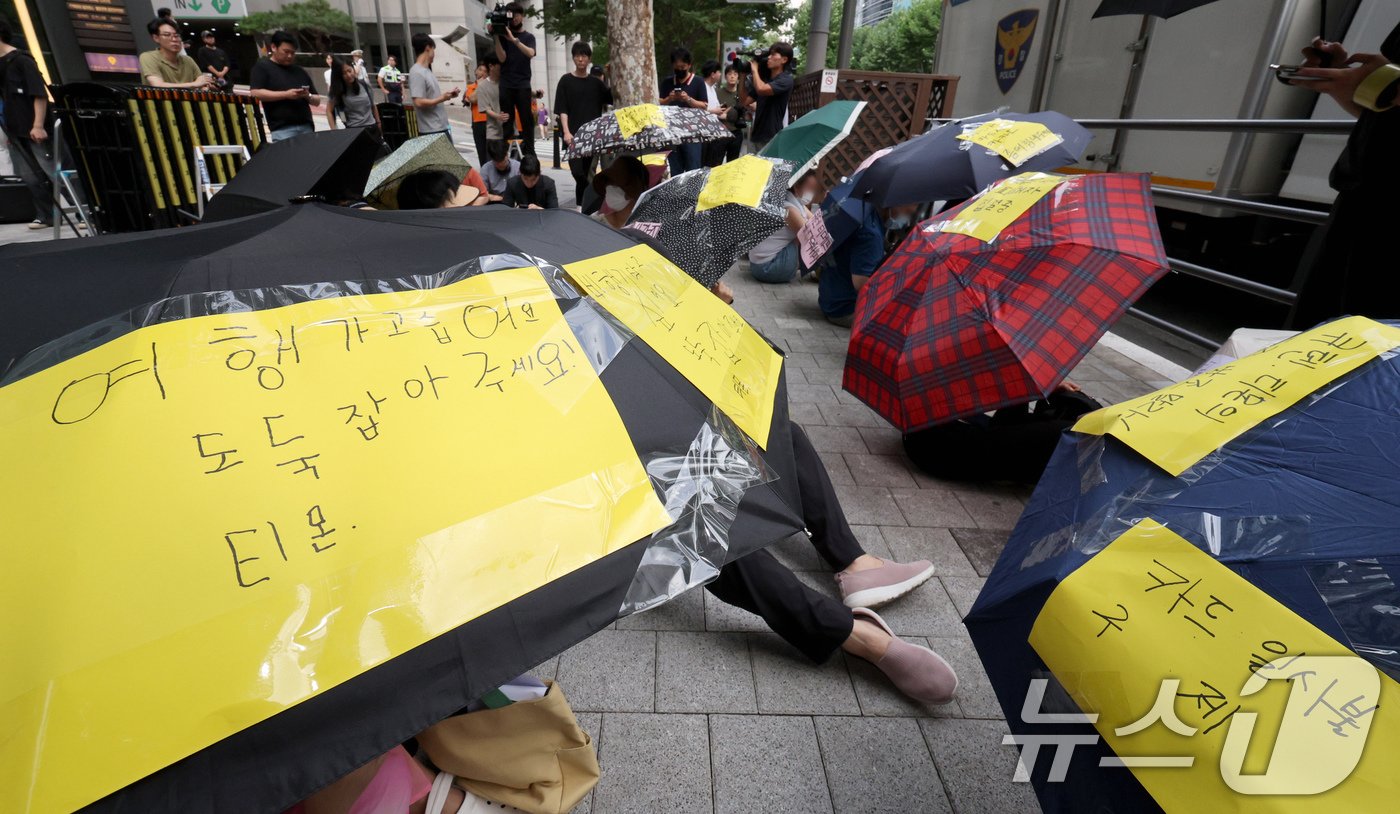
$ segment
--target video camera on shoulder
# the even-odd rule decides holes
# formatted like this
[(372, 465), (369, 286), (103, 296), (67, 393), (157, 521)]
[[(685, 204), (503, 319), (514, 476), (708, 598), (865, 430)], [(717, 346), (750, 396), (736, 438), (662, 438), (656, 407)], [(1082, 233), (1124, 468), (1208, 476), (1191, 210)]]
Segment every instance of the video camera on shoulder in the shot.
[(770, 49), (753, 49), (755, 50), (729, 52), (728, 57), (732, 67), (740, 73), (741, 77), (747, 77), (750, 72), (750, 60), (758, 63), (760, 76), (767, 82), (770, 77), (770, 72), (767, 65), (767, 60), (770, 53)]
[(512, 21), (513, 14), (509, 9), (507, 3), (498, 2), (492, 10), (487, 13), (487, 21), (488, 29), (493, 36), (504, 36)]

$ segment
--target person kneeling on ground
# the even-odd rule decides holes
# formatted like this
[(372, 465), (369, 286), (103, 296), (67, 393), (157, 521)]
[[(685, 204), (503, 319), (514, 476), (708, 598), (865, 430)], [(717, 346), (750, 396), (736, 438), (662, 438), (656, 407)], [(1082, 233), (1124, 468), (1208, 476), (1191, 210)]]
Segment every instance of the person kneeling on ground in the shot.
[(907, 226), (917, 208), (915, 204), (882, 209), (868, 208), (865, 219), (856, 232), (834, 249), (833, 262), (822, 270), (819, 279), (818, 304), (827, 321), (842, 327), (851, 327), (859, 290), (885, 259), (885, 233), (887, 229), (898, 229)]
[(840, 649), (874, 664), (904, 694), (923, 703), (946, 704), (953, 699), (959, 680), (951, 666), (933, 650), (901, 640), (874, 610), (912, 592), (934, 575), (935, 567), (926, 560), (905, 564), (882, 560), (866, 553), (855, 538), (822, 462), (801, 426), (792, 425), (792, 440), (803, 519), (813, 547), (834, 569), (841, 600), (837, 601), (807, 586), (768, 550), (760, 550), (728, 564), (706, 588), (720, 600), (761, 616), (771, 629), (819, 665)]
[(542, 175), (541, 164), (535, 155), (526, 155), (519, 162), (520, 174), (508, 179), (503, 199), (505, 205), (518, 208), (537, 209), (557, 209), (559, 205), (554, 181)]
[(766, 283), (788, 283), (796, 277), (799, 269), (800, 247), (796, 235), (813, 215), (812, 205), (821, 191), (821, 186), (815, 172), (809, 171), (799, 178), (789, 190), (784, 205), (786, 224), (748, 252), (750, 274), (758, 281)]
[(1063, 432), (1073, 426), (1079, 417), (1104, 406), (1067, 381), (1032, 408), (1025, 404), (1001, 409), (990, 415), (979, 415), (939, 425), (904, 435), (903, 442), (907, 457), (924, 472), (939, 479), (968, 481), (1008, 481), (1023, 484), (1034, 484), (1039, 481)]
[(465, 207), (474, 205), (480, 197), (480, 190), (469, 184), (465, 184), (453, 173), (440, 170), (427, 170), (409, 174), (401, 181), (397, 191), (397, 209), (408, 210)]

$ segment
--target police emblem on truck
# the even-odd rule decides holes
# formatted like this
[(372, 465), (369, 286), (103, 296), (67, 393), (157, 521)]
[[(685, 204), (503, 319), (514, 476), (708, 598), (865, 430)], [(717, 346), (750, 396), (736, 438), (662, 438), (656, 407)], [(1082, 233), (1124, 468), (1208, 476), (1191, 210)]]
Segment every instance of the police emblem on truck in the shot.
[(1013, 12), (996, 23), (996, 39), (994, 48), (995, 70), (998, 86), (1003, 94), (1008, 93), (1020, 75), (1028, 57), (1040, 11), (1034, 9)]

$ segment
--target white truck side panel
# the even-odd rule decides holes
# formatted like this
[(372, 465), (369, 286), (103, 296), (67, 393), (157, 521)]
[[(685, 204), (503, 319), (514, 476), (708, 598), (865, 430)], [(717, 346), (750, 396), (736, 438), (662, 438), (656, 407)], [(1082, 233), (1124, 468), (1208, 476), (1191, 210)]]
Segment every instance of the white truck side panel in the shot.
[[(1042, 108), (1064, 112), (1073, 110), (1072, 115), (1084, 118), (1116, 119), (1120, 117), (1136, 53), (1131, 47), (1139, 39), (1144, 19), (1136, 16), (1117, 16), (1091, 21), (1091, 16), (1101, 0), (1061, 0), (1060, 20), (1056, 32)], [(1098, 157), (1108, 155), (1113, 148), (1114, 130), (1094, 130), (1094, 139), (1087, 148), (1082, 166), (1098, 170), (1107, 170), (1107, 163)]]
[[(938, 72), (960, 75), (952, 116), (967, 116), (985, 112), (1004, 106), (1019, 112), (1035, 110), (1033, 94), (1036, 75), (1050, 25), (1046, 18), (1047, 0), (965, 0), (958, 4), (945, 6), (944, 30), (940, 37), (937, 56)], [(998, 85), (996, 56), (997, 22), (1008, 15), (1021, 10), (1037, 10), (1039, 14), (1029, 45), (1029, 56), (1020, 75), (1005, 95)]]

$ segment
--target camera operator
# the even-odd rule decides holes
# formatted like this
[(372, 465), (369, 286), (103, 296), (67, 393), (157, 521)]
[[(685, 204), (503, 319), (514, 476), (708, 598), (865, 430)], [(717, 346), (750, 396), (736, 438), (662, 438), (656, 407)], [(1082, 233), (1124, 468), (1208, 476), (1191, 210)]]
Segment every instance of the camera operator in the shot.
[[(761, 150), (787, 123), (789, 97), (794, 84), (793, 67), (794, 54), (792, 46), (785, 42), (776, 42), (765, 52), (760, 52), (750, 64), (750, 85), (752, 93), (755, 97), (753, 125), (750, 138), (755, 152)], [(765, 63), (760, 67), (760, 58)]]
[(520, 137), (522, 154), (535, 155), (532, 106), (533, 95), (531, 61), (537, 52), (535, 36), (524, 30), (524, 7), (518, 3), (511, 3), (505, 9), (511, 13), (510, 23), (502, 30), (493, 27), (496, 56), (502, 63), (500, 97), (501, 108), (505, 111), (515, 113), (521, 123)]

